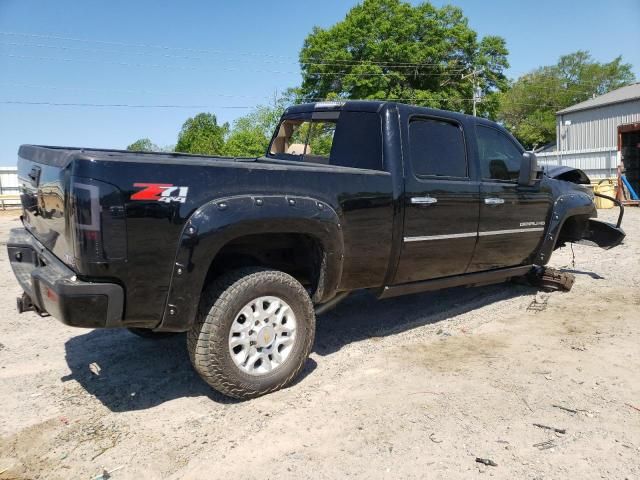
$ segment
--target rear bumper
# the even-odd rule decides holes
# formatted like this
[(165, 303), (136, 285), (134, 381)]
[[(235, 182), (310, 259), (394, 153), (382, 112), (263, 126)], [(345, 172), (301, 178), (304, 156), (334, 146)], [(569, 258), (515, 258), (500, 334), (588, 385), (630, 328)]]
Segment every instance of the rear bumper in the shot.
[(24, 228), (11, 229), (7, 246), (10, 263), (17, 280), (34, 305), (39, 311), (48, 313), (63, 323), (71, 326), (93, 328), (118, 327), (122, 325), (124, 294), (122, 287), (118, 284), (86, 282), (78, 280), (75, 273), (49, 251)]

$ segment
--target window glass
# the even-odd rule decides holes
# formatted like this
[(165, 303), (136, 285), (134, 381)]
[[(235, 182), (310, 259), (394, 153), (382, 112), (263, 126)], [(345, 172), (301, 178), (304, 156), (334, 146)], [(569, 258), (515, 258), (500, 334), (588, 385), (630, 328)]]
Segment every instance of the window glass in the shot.
[(464, 139), (461, 127), (453, 123), (432, 119), (417, 119), (410, 122), (409, 138), (411, 163), (415, 175), (423, 176), (467, 177), (467, 169)]
[(522, 153), (508, 137), (497, 129), (483, 126), (477, 126), (477, 139), (481, 166), (482, 178), (517, 182), (519, 175)]
[(376, 170), (383, 170), (382, 151), (381, 118), (377, 113), (369, 112), (356, 112), (344, 111), (340, 116), (331, 154), (331, 164), (349, 167)]
[(310, 125), (309, 135), (307, 143), (307, 148), (305, 154), (309, 156), (319, 157), (323, 159), (328, 159), (331, 153), (336, 126), (336, 122), (318, 121), (313, 121)]
[(314, 121), (303, 119), (286, 119), (280, 125), (277, 135), (270, 148), (270, 154), (283, 156), (304, 161), (328, 163), (333, 142), (333, 138), (336, 126), (335, 121)]
[(283, 120), (278, 128), (278, 132), (269, 149), (269, 154), (277, 158), (335, 165), (356, 168), (382, 170), (382, 149), (381, 120), (379, 114), (366, 112), (346, 112), (341, 112), (337, 120), (323, 120), (307, 118), (295, 118)]

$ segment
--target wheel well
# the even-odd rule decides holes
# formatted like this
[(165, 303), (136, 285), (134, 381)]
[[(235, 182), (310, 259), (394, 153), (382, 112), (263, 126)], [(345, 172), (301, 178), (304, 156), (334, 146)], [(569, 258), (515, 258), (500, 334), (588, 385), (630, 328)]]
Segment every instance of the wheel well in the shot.
[(583, 238), (587, 228), (590, 215), (576, 215), (568, 218), (564, 222), (558, 235), (558, 239), (555, 245), (555, 249), (562, 247), (568, 242), (570, 243), (575, 242)]
[(323, 271), (325, 263), (324, 253), (321, 243), (311, 235), (292, 233), (264, 233), (243, 236), (235, 239), (226, 244), (217, 254), (210, 265), (203, 288), (220, 275), (228, 271), (249, 266), (260, 266), (282, 271), (289, 274), (295, 278), (311, 292), (312, 296), (316, 292), (323, 276)]

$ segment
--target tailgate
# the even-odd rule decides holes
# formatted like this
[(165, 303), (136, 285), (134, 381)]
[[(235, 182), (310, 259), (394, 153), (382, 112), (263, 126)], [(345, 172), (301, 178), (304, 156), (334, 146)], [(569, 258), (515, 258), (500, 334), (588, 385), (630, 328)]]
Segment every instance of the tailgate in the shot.
[[(73, 250), (67, 223), (65, 219), (67, 186), (69, 181), (65, 181), (66, 164), (61, 157), (48, 159), (47, 164), (43, 160), (43, 155), (37, 155), (36, 147), (27, 148), (21, 147), (18, 162), (18, 178), (23, 209), (23, 221), (26, 228), (49, 250), (68, 265), (73, 265)], [(28, 158), (41, 156), (40, 161)]]
[[(126, 258), (126, 222), (122, 192), (114, 185), (92, 178), (74, 176), (74, 165), (79, 161), (78, 150), (27, 145), (20, 148), (18, 163), (18, 179), (20, 187), (24, 226), (43, 246), (73, 270), (82, 274), (90, 270), (90, 264), (101, 264)], [(92, 171), (90, 166), (85, 172), (91, 175)]]

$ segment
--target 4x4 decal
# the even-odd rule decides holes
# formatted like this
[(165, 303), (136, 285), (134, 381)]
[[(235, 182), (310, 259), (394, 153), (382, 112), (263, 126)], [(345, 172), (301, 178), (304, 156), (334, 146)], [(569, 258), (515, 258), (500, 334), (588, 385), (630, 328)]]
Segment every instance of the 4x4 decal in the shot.
[(188, 193), (188, 187), (184, 186), (175, 186), (172, 184), (146, 183), (134, 183), (132, 186), (143, 189), (133, 194), (130, 198), (131, 200), (152, 201), (158, 201), (168, 203), (174, 202), (185, 203)]

